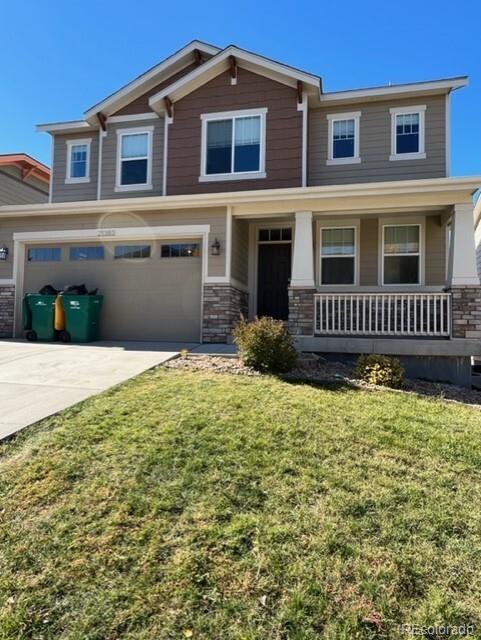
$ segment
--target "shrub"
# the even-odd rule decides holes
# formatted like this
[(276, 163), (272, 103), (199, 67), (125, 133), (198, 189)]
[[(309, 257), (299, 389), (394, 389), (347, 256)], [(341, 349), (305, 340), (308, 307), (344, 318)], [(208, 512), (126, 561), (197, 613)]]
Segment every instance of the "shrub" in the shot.
[(238, 346), (240, 358), (244, 364), (262, 372), (279, 373), (287, 372), (295, 366), (297, 357), (292, 338), (288, 333), (282, 321), (267, 317), (262, 317), (248, 323), (243, 317), (233, 331), (234, 341)]
[(404, 384), (404, 370), (397, 358), (381, 355), (372, 354), (368, 355), (361, 355), (358, 360), (356, 370), (356, 377), (368, 383), (395, 388), (401, 388)]

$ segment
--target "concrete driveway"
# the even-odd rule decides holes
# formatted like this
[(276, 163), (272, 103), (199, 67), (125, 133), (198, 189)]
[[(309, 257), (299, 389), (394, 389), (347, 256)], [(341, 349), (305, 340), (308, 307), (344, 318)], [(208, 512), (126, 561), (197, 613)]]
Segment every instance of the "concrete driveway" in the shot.
[(0, 440), (27, 426), (128, 379), (173, 357), (183, 348), (191, 348), (197, 345), (191, 344), (124, 342), (98, 342), (86, 345), (65, 345), (57, 343), (30, 343), (23, 341), (6, 340), (0, 342)]

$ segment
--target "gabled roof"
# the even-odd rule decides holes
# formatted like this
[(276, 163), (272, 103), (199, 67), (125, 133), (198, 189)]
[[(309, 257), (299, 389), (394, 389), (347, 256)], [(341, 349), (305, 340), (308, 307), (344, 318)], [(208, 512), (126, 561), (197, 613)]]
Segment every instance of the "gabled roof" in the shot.
[(5, 166), (13, 166), (21, 170), (22, 180), (25, 180), (31, 176), (48, 184), (50, 180), (50, 170), (47, 166), (25, 153), (18, 153), (14, 154), (0, 154), (0, 167)]
[(176, 52), (130, 82), (100, 102), (94, 105), (85, 112), (85, 120), (90, 121), (96, 121), (97, 112), (102, 112), (105, 116), (109, 116), (179, 71), (194, 61), (194, 57), (196, 50), (205, 56), (211, 57), (222, 50), (217, 47), (200, 41), (194, 40)]
[(313, 75), (235, 46), (230, 45), (206, 62), (154, 95), (149, 100), (149, 105), (156, 111), (163, 110), (163, 100), (167, 97), (173, 102), (178, 100), (230, 67), (232, 57), (242, 68), (261, 74), (279, 82), (295, 88), (298, 82), (302, 83), (305, 90), (318, 98), (321, 90), (321, 80), (319, 76)]

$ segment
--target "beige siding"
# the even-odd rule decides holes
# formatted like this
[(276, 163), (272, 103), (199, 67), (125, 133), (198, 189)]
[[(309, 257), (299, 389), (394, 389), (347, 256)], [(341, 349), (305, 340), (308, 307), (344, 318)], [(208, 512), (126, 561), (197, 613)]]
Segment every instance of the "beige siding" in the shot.
[(249, 226), (247, 221), (242, 221), (234, 218), (232, 226), (232, 263), (231, 274), (233, 278), (246, 285), (248, 281), (248, 262), (249, 240)]
[[(308, 185), (339, 184), (425, 178), (446, 176), (445, 103), (445, 96), (421, 96), (416, 98), (367, 103), (352, 104), (342, 107), (326, 107), (309, 111)], [(390, 161), (391, 147), (391, 108), (421, 104), (426, 105), (425, 120), (425, 145), (427, 157), (423, 160)], [(361, 111), (360, 124), (360, 151), (361, 163), (353, 164), (326, 166), (328, 154), (328, 122), (325, 114), (333, 113), (354, 112)]]
[(446, 281), (446, 227), (441, 222), (440, 216), (428, 216), (426, 219), (426, 226), (425, 230), (426, 236), (425, 245), (425, 253), (426, 257), (425, 268), (426, 284), (433, 285), (444, 285)]
[[(116, 123), (107, 126), (107, 135), (103, 138), (102, 157), (101, 199), (142, 197), (162, 195), (163, 165), (164, 127), (164, 118)], [(152, 144), (153, 148), (152, 169), (152, 189), (146, 190), (119, 192), (115, 192), (117, 153), (117, 130), (122, 129), (149, 127), (154, 127)]]
[(479, 278), (481, 279), (481, 223), (478, 222), (475, 233), (476, 254), (477, 268)]
[(0, 168), (0, 206), (5, 205), (17, 205), (48, 202), (48, 185), (37, 180), (32, 180), (22, 181), (20, 171), (13, 167), (5, 167)]
[(217, 237), (224, 248), (219, 256), (208, 256), (208, 276), (225, 276), (225, 268), (226, 214), (224, 209), (185, 211), (156, 212), (137, 214), (120, 213), (101, 216), (95, 215), (56, 216), (9, 219), (0, 220), (0, 237), (8, 247), (10, 252), (7, 262), (0, 262), (0, 279), (12, 277), (13, 263), (13, 233), (18, 232), (101, 228), (108, 229), (119, 227), (146, 227), (146, 238), (150, 226), (193, 225), (208, 224), (211, 228), (209, 239), (209, 248)]
[[(92, 131), (79, 134), (56, 134), (53, 138), (52, 192), (52, 202), (66, 202), (88, 200), (93, 200), (97, 198), (98, 162), (98, 152), (99, 136), (98, 131)], [(65, 183), (67, 172), (67, 141), (77, 139), (91, 139), (90, 152), (90, 181), (85, 183), (69, 184)]]
[(359, 268), (360, 272), (359, 276), (360, 286), (377, 286), (378, 282), (378, 232), (379, 223), (378, 218), (369, 218), (360, 220), (359, 257)]
[[(72, 246), (91, 246), (96, 244), (91, 242), (62, 245), (62, 261), (49, 263), (34, 263), (25, 261), (24, 292), (36, 292), (47, 282), (59, 290), (70, 284), (85, 284), (89, 290), (96, 288), (105, 297), (101, 317), (101, 338), (119, 340), (180, 340), (198, 342), (200, 334), (201, 279), (202, 256), (189, 258), (160, 258), (160, 242), (147, 238), (130, 242), (110, 243), (105, 246), (104, 261), (70, 261), (68, 249)], [(151, 244), (151, 258), (136, 260), (114, 260), (114, 247), (118, 244)]]

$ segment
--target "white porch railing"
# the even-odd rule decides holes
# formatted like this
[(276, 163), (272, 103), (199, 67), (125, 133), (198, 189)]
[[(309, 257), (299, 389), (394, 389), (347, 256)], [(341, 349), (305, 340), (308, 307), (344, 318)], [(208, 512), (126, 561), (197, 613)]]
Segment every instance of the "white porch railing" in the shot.
[(315, 333), (325, 335), (346, 335), (412, 336), (445, 337), (451, 336), (451, 301), (449, 293), (384, 293), (334, 294), (315, 294)]

